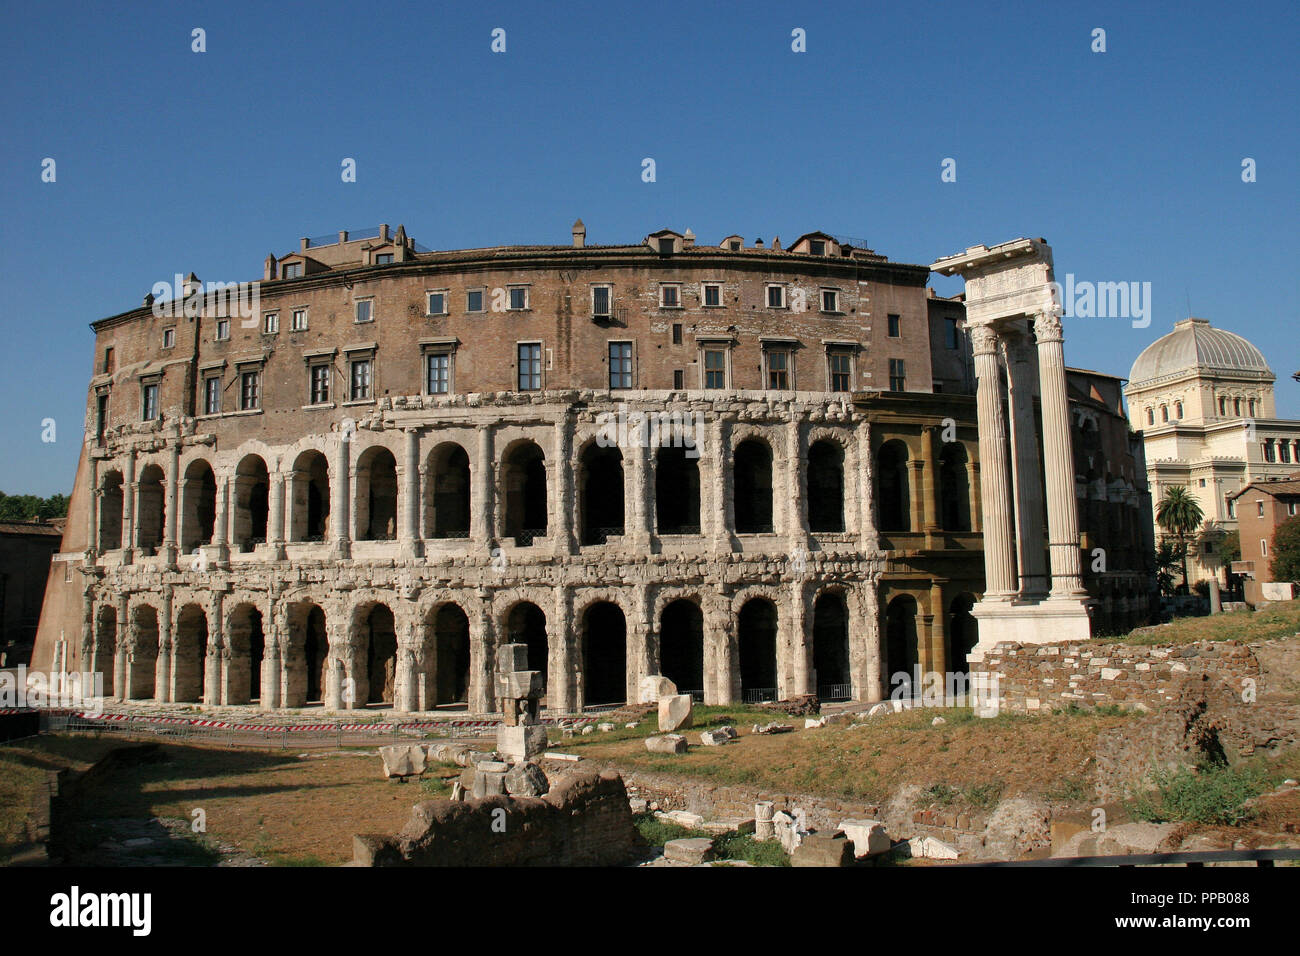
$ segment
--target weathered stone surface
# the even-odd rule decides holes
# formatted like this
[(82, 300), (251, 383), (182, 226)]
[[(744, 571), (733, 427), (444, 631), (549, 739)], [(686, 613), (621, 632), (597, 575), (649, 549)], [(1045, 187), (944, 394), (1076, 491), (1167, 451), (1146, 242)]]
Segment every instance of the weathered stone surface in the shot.
[(666, 859), (676, 862), (691, 864), (697, 864), (713, 858), (713, 841), (708, 838), (699, 838), (685, 838), (667, 841), (664, 845), (664, 855)]
[(550, 784), (545, 774), (535, 763), (520, 763), (515, 765), (506, 773), (504, 781), (506, 792), (513, 796), (521, 796), (538, 797), (548, 792)]
[(854, 846), (843, 833), (836, 834), (810, 833), (803, 836), (791, 855), (791, 866), (796, 867), (840, 867), (849, 866), (854, 863)]
[(769, 801), (763, 801), (755, 804), (755, 839), (761, 841), (773, 839), (775, 835), (773, 819), (774, 815), (773, 803)]
[(606, 722), (602, 722), (597, 725), (597, 729), (603, 733), (613, 732), (616, 728), (613, 723)]
[(708, 746), (720, 746), (731, 742), (734, 736), (725, 733), (723, 729), (701, 731), (700, 738), (701, 744)]
[(805, 694), (778, 701), (761, 703), (760, 708), (776, 711), (794, 717), (817, 715), (820, 711), (820, 705), (818, 697), (813, 694)]
[(797, 817), (783, 811), (777, 811), (772, 818), (772, 824), (777, 838), (787, 853), (792, 854), (801, 843), (807, 832)]
[(912, 857), (943, 860), (958, 860), (960, 853), (958, 849), (933, 837), (926, 836), (909, 840), (910, 853)]
[(516, 762), (531, 760), (545, 751), (547, 746), (547, 736), (546, 727), (541, 724), (523, 724), (514, 726), (503, 726), (497, 729), (497, 748), (503, 757)]
[(703, 816), (681, 810), (655, 812), (656, 818), (689, 829), (698, 829), (703, 822)]
[(854, 855), (858, 858), (865, 858), (879, 855), (889, 851), (891, 842), (884, 824), (880, 821), (874, 820), (849, 819), (841, 822), (839, 828), (853, 845)]
[(677, 696), (678, 690), (674, 682), (661, 675), (647, 675), (641, 679), (639, 686), (639, 695), (641, 703), (655, 703), (664, 696)]
[(677, 694), (661, 697), (658, 702), (658, 727), (661, 732), (668, 733), (691, 727), (693, 718), (693, 703), (691, 695)]
[(646, 749), (652, 753), (669, 754), (676, 754), (687, 753), (688, 743), (684, 736), (676, 734), (665, 734), (658, 736), (653, 736), (646, 738), (645, 743)]
[(474, 775), (472, 793), (474, 799), (482, 799), (489, 796), (505, 794), (505, 781), (506, 771), (484, 771), (481, 766), (473, 771)]
[(751, 732), (755, 734), (776, 734), (792, 732), (794, 729), (792, 725), (782, 724), (775, 722), (764, 725), (753, 724)]
[(401, 778), (421, 774), (426, 770), (426, 753), (419, 744), (400, 744), (380, 747), (379, 751), (383, 764), (383, 775), (388, 778)]

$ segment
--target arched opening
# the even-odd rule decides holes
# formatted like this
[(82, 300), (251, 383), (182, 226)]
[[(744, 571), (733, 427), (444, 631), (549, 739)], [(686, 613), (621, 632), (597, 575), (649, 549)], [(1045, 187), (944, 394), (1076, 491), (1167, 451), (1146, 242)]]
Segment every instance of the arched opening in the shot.
[(329, 465), (324, 455), (316, 450), (308, 450), (301, 453), (296, 460), (290, 478), (290, 540), (300, 542), (323, 542), (327, 536), (330, 505)]
[(908, 687), (907, 696), (920, 695), (922, 688), (916, 685), (915, 669), (919, 663), (919, 649), (916, 625), (917, 601), (909, 595), (899, 595), (890, 601), (886, 610), (886, 670), (888, 690), (892, 694), (898, 687)]
[(772, 454), (766, 443), (756, 439), (746, 439), (735, 448), (733, 469), (734, 483), (734, 506), (735, 528), (738, 533), (773, 533), (772, 474)]
[(624, 531), (624, 479), (622, 453), (615, 447), (602, 447), (593, 441), (583, 450), (580, 461), (579, 489), (581, 542), (586, 545), (604, 544), (609, 535), (622, 535)]
[(269, 491), (269, 473), (264, 460), (259, 455), (248, 455), (239, 464), (236, 470), (232, 491), (234, 510), (233, 534), (231, 543), (234, 549), (242, 553), (252, 552), (256, 545), (265, 543), (267, 539)]
[(674, 682), (680, 693), (689, 693), (702, 700), (703, 695), (704, 673), (703, 615), (701, 609), (691, 600), (677, 599), (667, 605), (661, 613), (659, 638), (661, 674)]
[(662, 447), (657, 451), (655, 484), (657, 529), (658, 535), (700, 534), (700, 482), (698, 457), (688, 457), (688, 449), (680, 447)]
[(287, 614), (289, 635), (285, 665), (285, 681), (284, 704), (287, 708), (322, 703), (326, 682), (326, 669), (329, 647), (324, 611), (318, 606), (310, 603), (301, 603), (291, 606)]
[(371, 704), (386, 704), (391, 706), (395, 698), (397, 647), (395, 623), (392, 611), (384, 604), (373, 604), (368, 611), (362, 609), (358, 612), (361, 616), (358, 636), (357, 663), (364, 663), (363, 669), (353, 665), (356, 700)]
[(911, 503), (909, 481), (907, 470), (909, 457), (906, 445), (900, 441), (893, 440), (883, 444), (877, 455), (878, 519), (878, 529), (883, 532), (907, 532), (911, 530)]
[(208, 635), (208, 625), (205, 611), (198, 604), (184, 605), (177, 619), (173, 653), (173, 661), (176, 702), (202, 702), (204, 697)]
[(470, 534), (471, 479), (468, 455), (462, 446), (453, 442), (445, 442), (436, 447), (429, 456), (427, 473), (429, 478), (426, 496), (425, 526), (431, 538), (468, 538)]
[(114, 685), (114, 666), (117, 643), (117, 618), (116, 609), (110, 606), (105, 606), (100, 609), (97, 615), (92, 659), (90, 668), (93, 673), (101, 673), (103, 677), (104, 696), (113, 696), (116, 692)]
[(155, 555), (162, 544), (165, 520), (165, 476), (161, 466), (150, 464), (141, 469), (138, 485), (136, 516), (135, 514), (137, 545), (144, 555)]
[(228, 638), (230, 649), (228, 702), (232, 704), (244, 704), (261, 699), (261, 670), (264, 657), (265, 641), (262, 613), (252, 604), (240, 604), (230, 614), (228, 620)]
[(613, 602), (599, 601), (588, 608), (583, 617), (583, 649), (584, 705), (622, 704), (626, 702), (626, 625), (623, 611)]
[(210, 464), (205, 459), (195, 459), (186, 468), (181, 487), (181, 509), (180, 546), (183, 553), (190, 554), (200, 547), (211, 544), (214, 532), (216, 508), (216, 480)]
[(398, 485), (395, 456), (386, 447), (373, 446), (360, 455), (356, 468), (356, 502), (355, 515), (357, 540), (394, 541), (397, 537)]
[(740, 612), (738, 623), (738, 640), (742, 701), (748, 703), (775, 700), (777, 696), (777, 610), (771, 602), (763, 598), (754, 598), (745, 603)]
[(525, 601), (515, 605), (508, 614), (507, 627), (508, 643), (521, 643), (527, 646), (527, 657), (528, 669), (541, 672), (544, 689), (548, 684), (548, 645), (545, 613), (534, 604)]
[(942, 530), (953, 532), (969, 532), (971, 528), (970, 505), (970, 489), (967, 465), (968, 458), (964, 445), (958, 442), (946, 442), (939, 456), (940, 517)]
[(819, 440), (810, 447), (808, 457), (808, 505), (809, 529), (813, 532), (844, 532), (844, 455), (842, 447), (836, 442), (829, 440)]
[(99, 508), (99, 548), (101, 552), (120, 549), (123, 517), (123, 478), (120, 472), (115, 470), (107, 473), (101, 482)]
[(977, 622), (971, 612), (975, 602), (973, 595), (963, 593), (954, 598), (950, 604), (947, 628), (949, 671), (955, 674), (967, 674), (969, 669), (968, 658), (978, 641), (978, 629)]
[(158, 612), (152, 606), (140, 605), (132, 609), (130, 644), (128, 650), (131, 659), (128, 698), (135, 700), (151, 700), (157, 697), (155, 682), (159, 640)]
[(432, 702), (434, 706), (467, 702), (470, 676), (470, 638), (468, 617), (458, 605), (449, 603), (439, 607), (433, 616), (433, 655), (430, 664)]
[(814, 605), (813, 622), (813, 661), (816, 691), (822, 700), (847, 700), (852, 698), (851, 678), (849, 668), (849, 640), (847, 608), (843, 592), (831, 591), (819, 595)]
[(544, 454), (538, 446), (531, 442), (520, 442), (507, 453), (503, 469), (505, 536), (514, 538), (517, 546), (526, 546), (547, 534), (547, 480)]

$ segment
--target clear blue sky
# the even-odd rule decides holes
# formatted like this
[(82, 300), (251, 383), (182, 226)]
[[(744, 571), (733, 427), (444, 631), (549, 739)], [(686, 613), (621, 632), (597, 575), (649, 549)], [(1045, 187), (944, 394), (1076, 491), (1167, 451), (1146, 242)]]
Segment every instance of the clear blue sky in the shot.
[[(1251, 338), (1278, 375), (1278, 414), (1300, 418), (1297, 234), (1300, 182), (1296, 4), (857, 3), (783, 3), (216, 3), (10, 4), (0, 42), (4, 110), (0, 154), (0, 491), (46, 493), (71, 490), (92, 360), (90, 321), (136, 306), (155, 283), (192, 270), (205, 280), (258, 279), (266, 253), (285, 254), (306, 237), (391, 222), (432, 248), (568, 241), (571, 221), (584, 218), (590, 243), (635, 242), (659, 227), (692, 228), (705, 244), (731, 233), (789, 241), (810, 229), (865, 238), (890, 259), (924, 264), (973, 244), (1043, 235), (1053, 246), (1058, 273), (1094, 281), (1151, 281), (1154, 321), (1142, 330), (1123, 320), (1067, 319), (1067, 361), (1124, 376), (1137, 353), (1189, 311)], [(340, 181), (342, 158), (357, 159), (357, 183)], [(1241, 182), (1242, 158), (1256, 159), (1258, 182)], [(1093, 28), (1106, 29), (1107, 53), (1090, 52)], [(43, 158), (57, 160), (57, 183), (41, 183)], [(207, 53), (191, 53), (192, 28), (206, 30)], [(490, 31), (505, 28), (507, 52), (492, 54)], [(940, 163), (957, 160), (957, 183), (940, 182)], [(657, 182), (641, 182), (642, 158), (656, 159)], [(42, 419), (56, 419), (57, 442), (41, 443)], [(807, 53), (791, 52), (791, 30), (806, 30)], [(958, 292), (961, 281), (934, 277), (941, 293)]]

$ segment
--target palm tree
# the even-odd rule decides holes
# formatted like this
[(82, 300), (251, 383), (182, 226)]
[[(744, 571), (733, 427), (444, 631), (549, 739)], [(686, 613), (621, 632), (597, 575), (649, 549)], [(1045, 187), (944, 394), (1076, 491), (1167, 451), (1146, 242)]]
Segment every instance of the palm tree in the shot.
[(1193, 495), (1184, 486), (1172, 486), (1167, 488), (1157, 507), (1156, 518), (1157, 522), (1166, 533), (1172, 535), (1178, 542), (1183, 561), (1184, 582), (1190, 592), (1190, 581), (1189, 564), (1186, 545), (1187, 537), (1199, 528), (1203, 519), (1203, 511)]

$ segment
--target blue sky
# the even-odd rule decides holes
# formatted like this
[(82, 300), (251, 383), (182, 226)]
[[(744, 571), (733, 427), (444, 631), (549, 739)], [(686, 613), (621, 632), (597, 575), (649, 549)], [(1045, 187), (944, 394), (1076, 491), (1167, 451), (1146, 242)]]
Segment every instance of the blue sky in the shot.
[[(300, 238), (391, 222), (431, 248), (567, 241), (573, 218), (584, 218), (590, 243), (634, 242), (660, 227), (692, 228), (704, 244), (732, 233), (788, 241), (811, 229), (864, 238), (890, 259), (924, 264), (973, 244), (1042, 235), (1053, 245), (1058, 277), (1152, 283), (1152, 325), (1144, 330), (1118, 319), (1066, 319), (1068, 362), (1124, 376), (1138, 352), (1190, 311), (1254, 340), (1278, 375), (1278, 414), (1300, 418), (1296, 216), (1300, 194), (1297, 61), (1300, 16), (1294, 3), (1198, 4), (858, 3), (782, 3), (148, 3), (10, 5), (0, 41), (4, 136), (0, 140), (0, 490), (11, 493), (71, 490), (94, 343), (86, 323), (137, 305), (155, 283), (192, 270), (205, 280), (259, 279), (265, 254), (290, 252)], [(357, 182), (341, 182), (342, 158), (357, 160)], [(1257, 182), (1241, 182), (1242, 158), (1257, 161)], [(506, 30), (506, 53), (490, 52), (492, 29)], [(956, 159), (957, 182), (940, 182), (943, 159)], [(57, 182), (41, 182), (43, 158), (56, 159)], [(642, 158), (655, 158), (657, 182), (641, 181)], [(207, 52), (191, 52), (191, 30), (205, 29)], [(807, 53), (791, 51), (792, 29), (806, 30)], [(44, 418), (56, 420), (57, 441), (41, 442)], [(1090, 51), (1096, 27), (1106, 30), (1106, 53)], [(941, 293), (960, 291), (960, 280), (933, 277)]]

